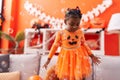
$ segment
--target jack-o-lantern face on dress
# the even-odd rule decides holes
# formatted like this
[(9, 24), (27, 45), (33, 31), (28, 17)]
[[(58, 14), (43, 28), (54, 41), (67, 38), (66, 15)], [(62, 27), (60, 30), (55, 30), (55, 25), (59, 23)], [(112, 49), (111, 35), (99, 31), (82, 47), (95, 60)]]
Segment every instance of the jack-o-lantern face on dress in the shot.
[(69, 44), (72, 45), (76, 45), (77, 43), (78, 36), (77, 35), (73, 36), (73, 37), (69, 35), (67, 38)]
[(67, 48), (72, 48), (79, 47), (81, 43), (82, 35), (81, 36), (81, 31), (78, 30), (74, 32), (70, 32), (66, 30), (63, 31), (65, 32), (63, 32), (61, 40), (62, 40), (61, 43), (62, 41), (61, 46)]

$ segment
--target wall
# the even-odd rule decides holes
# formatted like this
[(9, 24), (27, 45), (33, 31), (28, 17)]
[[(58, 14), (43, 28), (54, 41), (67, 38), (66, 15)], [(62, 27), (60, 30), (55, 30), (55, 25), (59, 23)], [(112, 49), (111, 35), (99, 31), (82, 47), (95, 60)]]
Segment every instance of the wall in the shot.
[[(11, 21), (11, 17), (12, 7), (12, 0), (6, 1), (8, 0), (5, 0), (4, 3), (5, 6), (3, 8), (3, 13), (4, 11), (3, 17), (4, 15), (5, 21), (3, 23), (2, 30), (7, 33), (7, 31), (10, 26), (11, 22), (9, 21)], [(8, 44), (9, 44), (7, 40), (1, 40), (1, 47), (5, 49), (8, 48)], [(6, 20), (6, 18), (7, 18), (7, 19)]]
[[(24, 7), (24, 2), (25, 4), (26, 0), (5, 0), (4, 5), (4, 11), (5, 21), (3, 27), (3, 31), (8, 32), (7, 30), (9, 29), (13, 29), (13, 32), (9, 34), (14, 36), (16, 33), (16, 32), (24, 30), (26, 28), (32, 27), (30, 25), (31, 20), (36, 17), (30, 14), (26, 11)], [(91, 0), (90, 2), (86, 0), (80, 0), (82, 1), (74, 0), (75, 1), (71, 0), (54, 0), (54, 4), (53, 1), (49, 0), (45, 1), (47, 0), (27, 0), (31, 3), (35, 5), (35, 7), (36, 7), (40, 10), (48, 15), (53, 16), (56, 18), (64, 18), (64, 10), (69, 7), (71, 8), (72, 7), (76, 7), (76, 5), (80, 5), (79, 6), (81, 9), (82, 13), (87, 13), (87, 11), (93, 10), (91, 9), (97, 6), (97, 5), (102, 3), (103, 0)], [(118, 35), (108, 35), (106, 32), (105, 35), (105, 54), (108, 55), (118, 55), (118, 47), (115, 46), (118, 46)], [(120, 5), (119, 7), (120, 0), (113, 0), (113, 2), (112, 6), (108, 8), (105, 12), (99, 15), (99, 17), (105, 19), (106, 23), (107, 25), (108, 23), (110, 18), (113, 13), (115, 13), (120, 12)], [(5, 44), (1, 46), (3, 46), (3, 48), (6, 48), (8, 43)], [(7, 41), (3, 41), (4, 44)], [(116, 47), (113, 47), (114, 46)]]
[[(119, 46), (118, 41), (118, 35), (116, 34), (109, 34), (105, 33), (105, 54), (108, 55), (119, 55), (120, 53), (117, 52), (119, 52), (118, 48), (119, 50), (118, 44)], [(100, 17), (105, 19), (108, 25), (109, 21), (110, 17), (111, 19), (112, 14), (116, 13), (120, 13), (120, 8), (119, 10), (120, 6), (119, 3), (120, 5), (120, 0), (113, 0), (113, 3), (111, 7), (107, 9), (104, 13), (100, 15)]]

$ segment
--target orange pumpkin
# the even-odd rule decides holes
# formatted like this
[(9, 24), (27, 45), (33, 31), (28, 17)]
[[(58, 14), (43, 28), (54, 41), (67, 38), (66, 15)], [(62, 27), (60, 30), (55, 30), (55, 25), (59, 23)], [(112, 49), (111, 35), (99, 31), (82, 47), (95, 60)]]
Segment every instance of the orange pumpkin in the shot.
[(104, 20), (100, 18), (94, 18), (94, 19), (90, 21), (91, 27), (92, 28), (104, 28), (105, 26), (105, 20)]
[(35, 75), (28, 78), (30, 79), (27, 80), (42, 80), (42, 79), (39, 75)]
[(82, 22), (80, 26), (82, 28), (90, 28), (90, 23), (88, 22)]

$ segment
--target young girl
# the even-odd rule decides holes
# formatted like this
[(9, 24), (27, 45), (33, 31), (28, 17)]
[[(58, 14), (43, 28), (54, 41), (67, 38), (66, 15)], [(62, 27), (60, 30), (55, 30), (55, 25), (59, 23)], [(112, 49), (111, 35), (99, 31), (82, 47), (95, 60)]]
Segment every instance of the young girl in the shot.
[(65, 16), (65, 20), (64, 21), (66, 25), (64, 30), (62, 30), (58, 31), (54, 42), (48, 56), (48, 58), (46, 62), (43, 66), (43, 67), (47, 68), (47, 66), (49, 63), (52, 57), (56, 51), (59, 46), (61, 47), (61, 51), (59, 52), (58, 59), (56, 66), (55, 71), (56, 74), (59, 79), (60, 80), (84, 80), (86, 76), (87, 77), (91, 72), (91, 67), (89, 59), (90, 56), (92, 60), (95, 64), (96, 64), (100, 63), (99, 58), (93, 55), (89, 47), (86, 45), (84, 35), (81, 29), (79, 28), (80, 22), (82, 15), (80, 10), (77, 6), (75, 9), (67, 9)]

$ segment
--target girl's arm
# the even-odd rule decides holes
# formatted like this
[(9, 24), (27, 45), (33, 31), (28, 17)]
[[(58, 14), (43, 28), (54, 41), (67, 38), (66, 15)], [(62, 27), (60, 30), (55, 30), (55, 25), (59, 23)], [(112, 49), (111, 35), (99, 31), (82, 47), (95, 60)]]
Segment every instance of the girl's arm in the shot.
[(87, 51), (87, 52), (89, 56), (92, 55), (93, 55), (91, 50), (87, 44), (86, 43), (85, 36), (84, 38), (84, 34), (81, 30), (82, 37), (81, 38), (81, 45), (84, 46)]
[(82, 32), (82, 38), (81, 42), (82, 44), (86, 49), (88, 54), (91, 58), (93, 62), (93, 63), (98, 64), (100, 63), (100, 59), (99, 61), (100, 58), (94, 55), (88, 45), (86, 44), (84, 34)]
[(47, 66), (49, 63), (51, 59), (55, 53), (60, 44), (60, 31), (56, 33), (55, 41), (54, 42), (52, 46), (48, 55), (48, 58), (46, 62), (43, 66), (43, 67), (47, 68)]
[(56, 36), (53, 44), (48, 55), (48, 59), (51, 59), (52, 57), (55, 53), (60, 45), (60, 31), (56, 33)]

